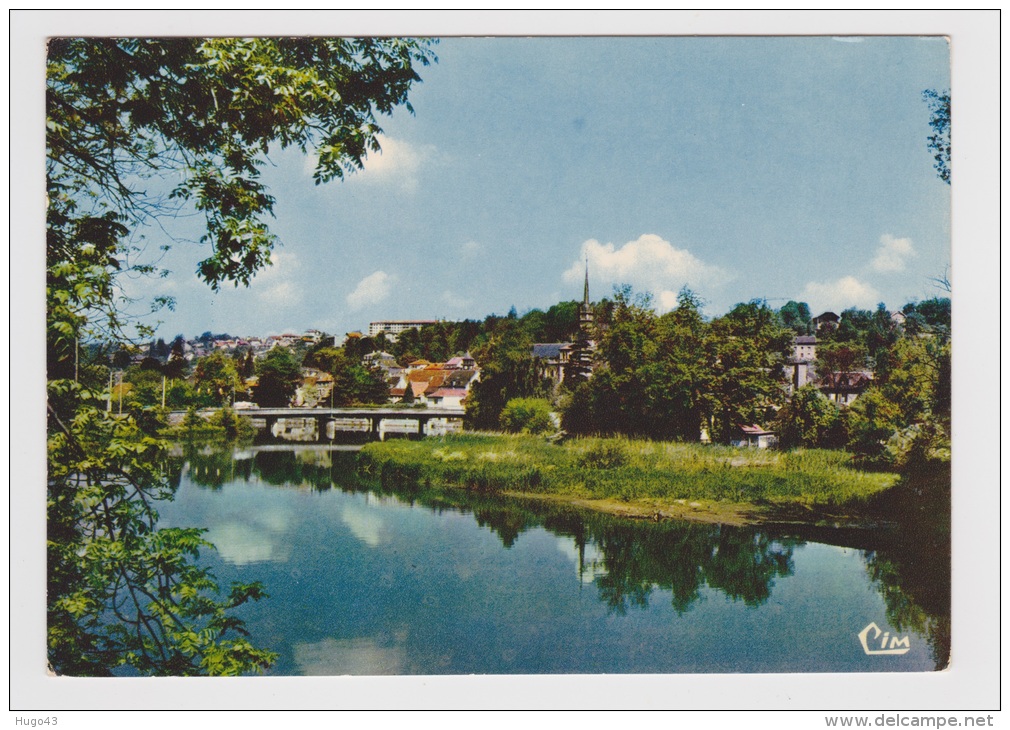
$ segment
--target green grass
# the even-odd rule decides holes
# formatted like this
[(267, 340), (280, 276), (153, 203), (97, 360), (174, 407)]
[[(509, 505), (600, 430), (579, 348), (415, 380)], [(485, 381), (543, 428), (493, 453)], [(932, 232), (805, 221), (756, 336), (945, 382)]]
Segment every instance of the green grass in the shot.
[(640, 499), (701, 500), (759, 504), (763, 503), (837, 507), (863, 505), (896, 482), (896, 474), (859, 471), (850, 465), (851, 457), (843, 451), (799, 450), (785, 452), (695, 444), (663, 443), (616, 438), (585, 438), (554, 445), (541, 438), (525, 435), (462, 434), (416, 441), (399, 440), (366, 444), (359, 457), (359, 469), (388, 483), (451, 486), (493, 491), (513, 491), (594, 499), (636, 500)]

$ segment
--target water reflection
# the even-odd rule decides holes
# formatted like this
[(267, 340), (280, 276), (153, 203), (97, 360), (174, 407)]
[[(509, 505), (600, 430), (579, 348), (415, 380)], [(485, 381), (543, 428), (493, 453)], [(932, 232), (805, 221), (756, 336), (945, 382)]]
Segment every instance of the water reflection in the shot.
[(346, 525), (357, 538), (370, 547), (376, 547), (384, 541), (386, 528), (384, 521), (378, 514), (349, 504), (342, 510), (341, 517), (342, 522)]
[[(870, 620), (927, 638), (936, 668), (946, 666), (950, 643), (949, 538), (925, 513), (911, 516), (896, 530), (852, 533), (791, 528), (760, 530), (688, 522), (633, 522), (544, 502), (510, 499), (462, 490), (437, 490), (418, 483), (368, 480), (355, 473), (355, 453), (309, 449), (286, 451), (252, 449), (236, 457), (193, 449), (184, 454), (176, 471), (210, 496), (231, 484), (245, 485), (229, 513), (213, 521), (209, 536), (225, 562), (240, 566), (263, 561), (282, 563), (299, 547), (312, 558), (305, 571), (319, 564), (354, 566), (351, 573), (319, 574), (310, 585), (319, 595), (299, 596), (295, 603), (313, 626), (321, 621), (310, 606), (354, 592), (355, 618), (339, 615), (340, 626), (293, 641), (291, 661), (298, 672), (312, 674), (374, 674), (434, 671), (474, 671), (471, 665), (443, 651), (424, 662), (415, 658), (459, 630), (463, 647), (476, 641), (464, 626), (441, 626), (452, 603), (472, 599), (452, 594), (464, 590), (501, 597), (483, 583), (487, 568), (547, 536), (547, 549), (573, 571), (571, 581), (596, 599), (610, 617), (642, 617), (657, 608), (680, 618), (696, 632), (706, 631), (711, 615), (732, 609), (734, 626), (771, 647), (798, 622), (809, 621), (806, 641), (818, 620), (806, 615), (812, 606), (821, 610), (820, 593), (840, 600), (858, 592), (849, 576), (840, 584), (836, 568), (826, 566), (822, 577), (813, 569), (846, 553), (823, 544), (853, 547), (866, 575), (860, 585), (872, 585), (887, 615), (865, 615), (865, 599), (855, 596), (844, 626), (826, 643), (843, 647)], [(560, 671), (547, 659), (531, 660), (509, 644), (522, 638), (532, 647), (547, 646), (527, 619), (509, 616), (517, 607), (490, 603), (485, 607), (513, 633), (492, 648), (497, 664), (477, 663), (478, 671)], [(442, 554), (430, 521), (416, 525), (403, 516), (409, 506), (479, 528), (503, 547), (500, 556), (479, 548), (457, 556), (447, 533)], [(403, 632), (379, 631), (357, 615), (419, 612), (429, 624)], [(694, 652), (703, 656), (686, 671), (715, 671), (719, 650), (699, 634)], [(797, 573), (798, 551), (805, 551), (807, 573), (801, 598), (779, 587)], [(658, 657), (636, 657), (630, 671), (669, 669)], [(338, 525), (353, 542), (321, 544), (320, 535)], [(828, 658), (802, 655), (820, 672), (838, 669)], [(901, 670), (901, 665), (858, 664), (867, 657), (856, 657), (847, 668)], [(394, 588), (405, 596), (403, 605), (390, 606), (381, 603)], [(523, 611), (534, 611), (543, 596), (523, 596)], [(597, 659), (589, 654), (573, 671), (587, 671)], [(782, 672), (767, 656), (754, 666)], [(722, 659), (731, 672), (739, 656)], [(576, 616), (573, 631), (589, 631)], [(692, 618), (705, 604), (703, 624)], [(291, 496), (306, 504), (293, 512)], [(438, 530), (456, 529), (443, 518)], [(616, 664), (602, 664), (602, 671), (617, 671)], [(760, 612), (763, 618), (755, 623), (749, 616)], [(557, 609), (542, 605), (545, 615)], [(811, 551), (811, 540), (823, 549)]]
[(301, 673), (307, 675), (386, 675), (403, 673), (406, 663), (406, 652), (401, 644), (372, 638), (363, 638), (339, 640), (332, 638), (326, 638), (318, 642), (296, 644), (294, 648), (294, 660)]

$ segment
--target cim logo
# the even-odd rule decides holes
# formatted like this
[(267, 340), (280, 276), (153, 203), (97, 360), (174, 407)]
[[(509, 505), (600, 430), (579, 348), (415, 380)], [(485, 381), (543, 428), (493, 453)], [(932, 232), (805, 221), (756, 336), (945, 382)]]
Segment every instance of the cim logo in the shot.
[(876, 624), (871, 622), (858, 635), (862, 648), (867, 655), (901, 655), (907, 653), (910, 649), (910, 639), (907, 635), (902, 637), (891, 636), (890, 632), (881, 630)]

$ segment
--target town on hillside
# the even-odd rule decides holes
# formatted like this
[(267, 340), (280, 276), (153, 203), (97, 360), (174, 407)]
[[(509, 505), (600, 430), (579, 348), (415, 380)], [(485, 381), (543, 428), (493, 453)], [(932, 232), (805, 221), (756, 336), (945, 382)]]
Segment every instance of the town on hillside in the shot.
[[(175, 409), (229, 406), (237, 410), (392, 405), (455, 411), (464, 415), (470, 429), (499, 430), (510, 401), (531, 397), (546, 402), (556, 425), (571, 433), (621, 433), (652, 438), (725, 443), (763, 448), (775, 445), (844, 446), (880, 452), (886, 439), (934, 417), (949, 400), (949, 370), (950, 300), (944, 297), (909, 303), (898, 311), (849, 309), (812, 316), (806, 303), (791, 301), (776, 311), (762, 301), (740, 304), (724, 316), (706, 321), (692, 292), (684, 291), (678, 307), (660, 316), (626, 289), (595, 303), (590, 300), (587, 270), (582, 300), (562, 302), (548, 309), (475, 320), (381, 320), (339, 338), (316, 329), (263, 337), (205, 333), (194, 339), (155, 340), (139, 351), (116, 351), (111, 357), (109, 409), (129, 405)], [(887, 403), (867, 418), (888, 423), (862, 423), (846, 412), (868, 392)]]

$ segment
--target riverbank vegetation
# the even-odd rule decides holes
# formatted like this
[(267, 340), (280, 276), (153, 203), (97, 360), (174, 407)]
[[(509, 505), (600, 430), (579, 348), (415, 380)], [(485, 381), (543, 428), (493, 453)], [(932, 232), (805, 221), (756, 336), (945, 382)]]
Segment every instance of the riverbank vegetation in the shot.
[(708, 517), (730, 505), (740, 506), (753, 520), (771, 516), (782, 508), (848, 514), (863, 514), (872, 499), (894, 485), (898, 478), (894, 473), (861, 471), (852, 466), (850, 456), (841, 451), (798, 449), (788, 452), (616, 438), (579, 438), (556, 444), (531, 435), (464, 434), (420, 441), (400, 440), (366, 444), (359, 457), (359, 471), (382, 480), (436, 486), (452, 486), (490, 492), (560, 497), (610, 511), (634, 513), (620, 508), (622, 504), (662, 515), (681, 516), (694, 510)]
[[(171, 243), (156, 252), (144, 229), (168, 224), (166, 241), (191, 238), (171, 230), (170, 219), (201, 216), (204, 230), (198, 276), (213, 289), (246, 283), (269, 264), (276, 239), (267, 226), (276, 202), (259, 178), (266, 150), (293, 147), (316, 154), (315, 182), (339, 179), (361, 167), (368, 152), (379, 152), (379, 117), (405, 105), (419, 68), (434, 61), (430, 42), (406, 39), (62, 38), (49, 42), (46, 71), (47, 221), (46, 263), (47, 343), (47, 657), (51, 673), (102, 676), (124, 671), (153, 675), (238, 674), (265, 670), (277, 656), (250, 643), (234, 608), (265, 596), (259, 583), (220, 588), (210, 572), (196, 564), (200, 551), (210, 547), (198, 529), (159, 528), (156, 505), (174, 494), (161, 460), (168, 442), (157, 436), (157, 407), (221, 404), (234, 395), (232, 365), (220, 359), (203, 363), (197, 383), (181, 382), (186, 368), (181, 347), (167, 348), (165, 371), (123, 373), (139, 340), (154, 333), (129, 291), (144, 292), (135, 277), (169, 275), (158, 263)], [(172, 299), (159, 295), (151, 307), (172, 307)]]

